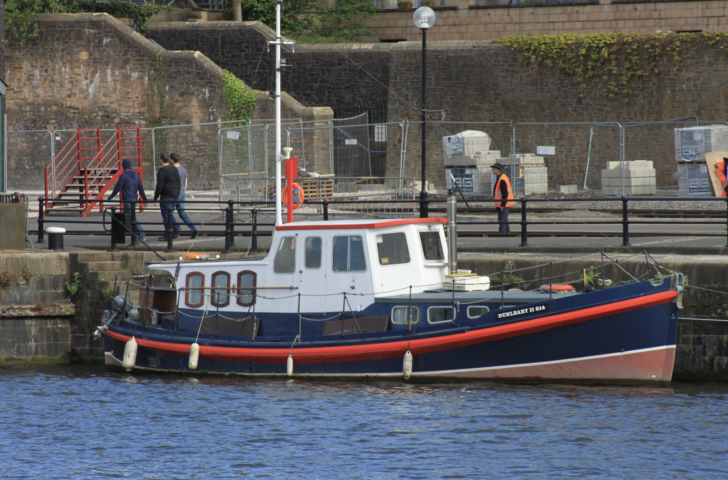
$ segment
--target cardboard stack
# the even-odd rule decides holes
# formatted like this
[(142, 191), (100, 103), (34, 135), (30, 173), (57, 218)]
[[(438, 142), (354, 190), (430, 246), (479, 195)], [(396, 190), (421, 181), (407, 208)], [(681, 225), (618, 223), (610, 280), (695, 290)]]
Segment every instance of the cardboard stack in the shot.
[[(656, 192), (656, 172), (653, 166), (653, 162), (646, 160), (637, 160), (629, 162), (625, 162), (625, 166), (623, 174), (624, 182), (624, 196), (645, 195), (654, 195)], [(617, 196), (622, 194), (620, 183), (622, 175), (620, 168), (620, 162), (616, 161), (607, 162), (607, 169), (602, 170), (602, 195)]]

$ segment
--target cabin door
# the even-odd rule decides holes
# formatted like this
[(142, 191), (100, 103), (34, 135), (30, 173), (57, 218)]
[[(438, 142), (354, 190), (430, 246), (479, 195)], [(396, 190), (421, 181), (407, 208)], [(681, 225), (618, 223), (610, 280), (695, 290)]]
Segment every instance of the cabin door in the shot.
[(327, 256), (323, 253), (327, 251), (326, 244), (326, 238), (315, 234), (302, 235), (302, 258), (299, 263), (300, 267), (299, 272), (299, 291), (301, 294), (301, 312), (308, 313), (323, 313), (326, 307), (326, 293), (328, 265)]
[[(331, 264), (328, 273), (328, 282), (327, 288), (328, 292), (326, 305), (329, 312), (339, 312), (343, 309), (357, 311), (362, 307), (363, 299), (360, 294), (371, 294), (373, 289), (371, 282), (371, 275), (366, 256), (365, 240), (363, 235), (349, 234), (333, 236), (330, 252), (330, 260)], [(344, 303), (345, 296), (348, 303)]]

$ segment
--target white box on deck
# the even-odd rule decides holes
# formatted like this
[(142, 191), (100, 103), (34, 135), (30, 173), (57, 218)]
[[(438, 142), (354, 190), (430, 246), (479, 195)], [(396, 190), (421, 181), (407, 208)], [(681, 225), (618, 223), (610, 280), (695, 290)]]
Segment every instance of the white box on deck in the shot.
[(474, 291), (484, 291), (489, 290), (490, 284), (489, 276), (464, 276), (460, 277), (447, 278), (445, 282), (443, 282), (443, 289), (450, 291), (459, 291), (463, 292)]

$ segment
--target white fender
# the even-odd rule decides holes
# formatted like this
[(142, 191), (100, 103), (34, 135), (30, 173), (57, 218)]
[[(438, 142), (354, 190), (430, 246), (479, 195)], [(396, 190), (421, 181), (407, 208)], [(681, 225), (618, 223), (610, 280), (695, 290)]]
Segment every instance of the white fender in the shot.
[(126, 344), (125, 346), (122, 365), (128, 372), (135, 366), (136, 358), (138, 347), (137, 342), (133, 336)]
[(190, 348), (189, 361), (188, 366), (190, 370), (194, 370), (198, 367), (199, 351), (199, 343), (193, 343)]
[(403, 365), (403, 373), (405, 379), (409, 379), (412, 373), (413, 357), (409, 350), (404, 354)]
[(293, 374), (293, 370), (294, 362), (292, 356), (292, 354), (289, 354), (289, 356), (287, 360), (287, 374), (288, 376), (292, 376)]

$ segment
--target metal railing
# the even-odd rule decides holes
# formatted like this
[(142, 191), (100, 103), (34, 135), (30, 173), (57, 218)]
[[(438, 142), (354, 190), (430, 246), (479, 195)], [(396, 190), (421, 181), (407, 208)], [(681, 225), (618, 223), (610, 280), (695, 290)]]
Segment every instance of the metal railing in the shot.
[[(521, 220), (509, 222), (515, 226), (520, 226), (520, 230), (509, 234), (487, 233), (490, 237), (520, 237), (520, 247), (529, 247), (529, 227), (543, 225), (621, 225), (621, 246), (630, 247), (630, 227), (636, 225), (701, 225), (706, 226), (717, 225), (725, 227), (726, 246), (728, 248), (728, 198), (676, 198), (672, 197), (660, 198), (622, 197), (598, 200), (616, 202), (621, 208), (621, 219), (580, 220), (576, 221), (553, 219), (546, 221), (528, 221), (529, 205), (540, 203), (585, 202), (594, 202), (595, 198), (569, 199), (534, 199), (520, 198), (515, 200), (520, 206)], [(234, 245), (236, 235), (251, 236), (250, 251), (258, 252), (258, 237), (272, 235), (273, 222), (260, 222), (260, 213), (272, 213), (273, 201), (189, 201), (185, 204), (211, 207), (223, 210), (224, 214), (213, 221), (194, 223), (199, 229), (199, 234), (207, 236), (225, 236), (225, 252), (229, 252)], [(714, 221), (707, 219), (669, 220), (647, 220), (635, 218), (635, 214), (630, 212), (630, 205), (653, 200), (665, 202), (722, 202), (726, 210)], [(322, 221), (328, 221), (333, 213), (351, 212), (364, 212), (376, 204), (410, 204), (419, 205), (419, 200), (334, 200), (325, 199), (305, 202), (319, 207)], [(107, 227), (106, 213), (118, 207), (109, 207), (108, 201), (101, 220), (72, 220), (66, 217), (57, 223), (40, 215), (38, 219), (37, 242), (43, 243), (46, 224), (59, 223), (65, 225), (99, 225), (103, 232), (113, 237), (111, 228)], [(165, 234), (167, 241), (166, 251), (174, 252), (174, 238), (171, 220), (162, 231), (150, 231), (149, 234)], [(137, 220), (133, 214), (124, 223), (124, 228), (132, 237), (132, 246), (141, 240), (132, 231), (131, 226)], [(458, 226), (498, 225), (497, 221), (458, 221)], [(427, 199), (428, 205), (446, 203), (445, 199)], [(40, 212), (44, 207), (44, 203), (54, 200), (42, 197), (38, 199)], [(74, 235), (98, 235), (99, 231), (73, 232)], [(251, 220), (241, 221), (240, 212), (249, 212)], [(159, 222), (137, 222), (141, 225), (159, 225)], [(477, 200), (483, 202), (493, 202), (492, 197), (485, 197)], [(468, 236), (470, 232), (461, 230), (458, 235)], [(669, 234), (678, 237), (678, 233), (671, 228)], [(495, 207), (490, 207), (486, 213), (495, 213)], [(135, 201), (133, 211), (143, 202)], [(212, 231), (209, 227), (225, 227), (222, 231), (218, 228)], [(112, 241), (112, 249), (116, 247), (117, 241)], [(484, 232), (474, 232), (481, 238)], [(658, 235), (654, 231), (643, 235)], [(468, 212), (460, 210), (460, 216)], [(572, 236), (584, 236), (580, 232)]]

